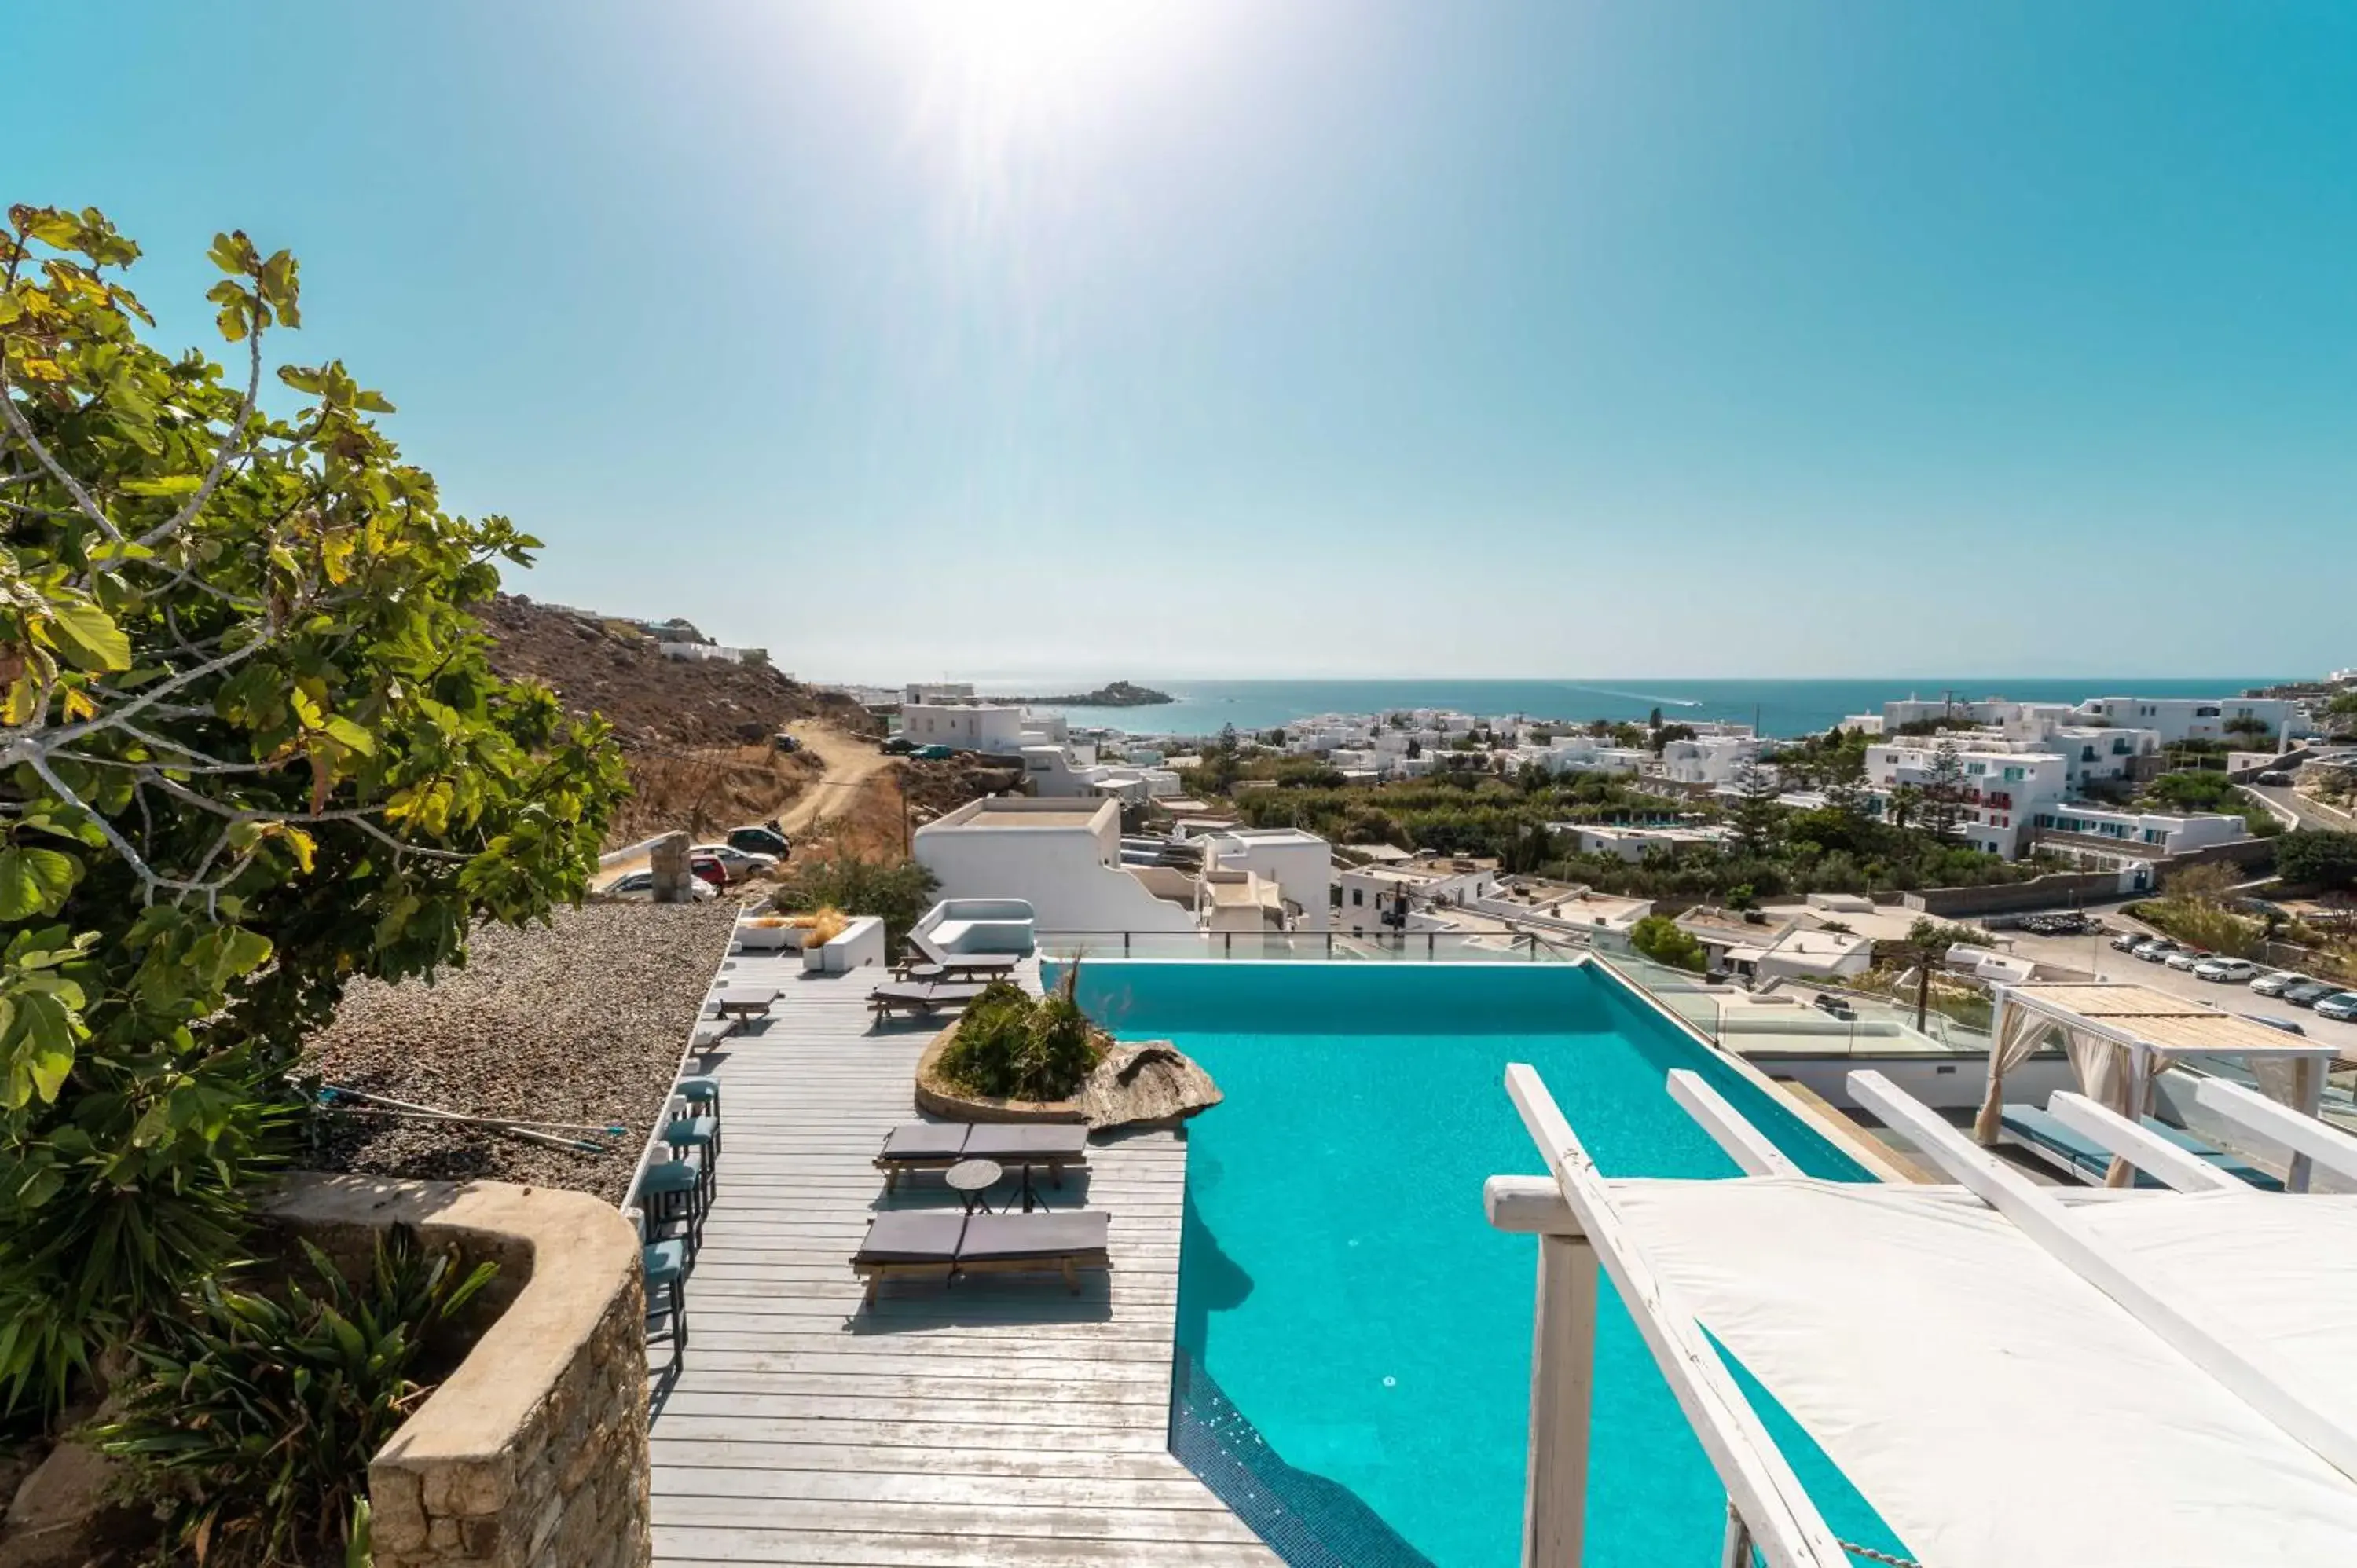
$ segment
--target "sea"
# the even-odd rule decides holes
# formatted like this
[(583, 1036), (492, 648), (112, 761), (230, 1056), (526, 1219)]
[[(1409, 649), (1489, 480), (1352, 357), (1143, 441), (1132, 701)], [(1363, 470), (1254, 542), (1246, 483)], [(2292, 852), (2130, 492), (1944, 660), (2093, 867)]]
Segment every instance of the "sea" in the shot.
[(1535, 719), (1646, 721), (1658, 707), (1665, 723), (1718, 720), (1756, 724), (1762, 736), (1787, 736), (1824, 731), (1847, 715), (1878, 711), (1886, 701), (1914, 697), (2076, 703), (2096, 697), (2223, 697), (2301, 677), (2214, 676), (2184, 678), (1875, 679), (1822, 680), (1633, 680), (1596, 682), (1541, 680), (1290, 680), (1171, 681), (1137, 678), (1138, 683), (1172, 694), (1174, 703), (1139, 707), (1058, 706), (1075, 725), (1119, 729), (1134, 736), (1203, 736), (1232, 725), (1238, 731), (1268, 730), (1313, 715), (1437, 708), (1491, 717), (1520, 714)]

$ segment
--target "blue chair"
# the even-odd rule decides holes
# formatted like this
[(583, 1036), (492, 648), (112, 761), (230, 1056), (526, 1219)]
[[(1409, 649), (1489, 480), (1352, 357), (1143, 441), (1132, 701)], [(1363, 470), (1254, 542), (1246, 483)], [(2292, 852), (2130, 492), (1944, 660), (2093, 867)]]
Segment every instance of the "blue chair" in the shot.
[[(646, 1243), (642, 1248), (642, 1270), (648, 1310), (649, 1343), (670, 1343), (673, 1367), (682, 1363), (688, 1338), (687, 1322), (684, 1308), (684, 1284), (688, 1268), (684, 1243), (677, 1239)], [(660, 1320), (664, 1324), (664, 1333), (654, 1335), (652, 1326)]]
[(686, 1265), (692, 1270), (701, 1241), (708, 1208), (700, 1171), (694, 1162), (674, 1158), (649, 1165), (640, 1178), (638, 1192), (649, 1236), (655, 1240), (676, 1239), (685, 1241)]
[(696, 1115), (673, 1117), (664, 1127), (663, 1138), (672, 1150), (675, 1162), (694, 1154), (703, 1192), (703, 1202), (708, 1209), (716, 1194), (716, 1167), (720, 1153), (720, 1128), (717, 1117)]
[(688, 1075), (679, 1079), (673, 1089), (674, 1095), (686, 1101), (694, 1113), (718, 1118), (721, 1112), (720, 1106), (721, 1092), (718, 1078), (709, 1075)]

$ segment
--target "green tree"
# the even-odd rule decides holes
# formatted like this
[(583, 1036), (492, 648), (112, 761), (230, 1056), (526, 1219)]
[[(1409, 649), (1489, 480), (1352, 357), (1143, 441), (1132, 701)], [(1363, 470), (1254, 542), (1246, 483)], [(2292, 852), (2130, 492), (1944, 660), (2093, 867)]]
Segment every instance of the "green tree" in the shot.
[(2225, 720), (2222, 726), (2223, 733), (2254, 742), (2272, 743), (2275, 734), (2274, 727), (2265, 720), (2251, 714), (2238, 714)]
[(100, 214), (16, 206), (0, 240), (0, 1396), (56, 1401), (78, 1368), (237, 1254), (251, 1183), (278, 1156), (292, 1110), (285, 1072), (354, 975), (395, 979), (462, 960), (470, 922), (536, 918), (584, 892), (623, 774), (602, 723), (570, 724), (548, 689), (496, 679), (470, 608), (491, 598), (500, 561), (528, 563), (533, 542), (497, 516), (470, 521), (445, 511), (430, 475), (405, 462), (372, 418), (392, 406), (335, 362), (276, 372), (305, 405), (283, 418), (261, 409), (264, 335), (300, 324), (296, 263), (231, 233), (216, 239), (218, 327), (244, 360), (238, 385), (198, 352), (169, 359), (140, 338), (151, 318), (119, 277), (140, 252)]
[(1631, 929), (1631, 940), (1639, 951), (1656, 961), (1671, 967), (1702, 973), (1707, 967), (1706, 952), (1700, 941), (1666, 917), (1655, 915), (1640, 919)]
[(1925, 806), (1924, 792), (1921, 787), (1911, 783), (1899, 783), (1889, 792), (1889, 811), (1891, 825), (1896, 829), (1903, 831), (1912, 822), (1920, 820)]
[(2357, 887), (2357, 833), (2301, 829), (2285, 832), (2275, 842), (2276, 874), (2286, 882), (2328, 889)]
[(1936, 839), (1946, 840), (1955, 837), (1966, 813), (1967, 783), (1959, 746), (1952, 736), (1943, 736), (1933, 748), (1932, 763), (1922, 790), (1924, 829)]
[(1784, 809), (1777, 803), (1781, 787), (1775, 770), (1749, 758), (1740, 765), (1730, 780), (1737, 797), (1730, 817), (1738, 853), (1748, 858), (1760, 858), (1772, 854), (1780, 838)]

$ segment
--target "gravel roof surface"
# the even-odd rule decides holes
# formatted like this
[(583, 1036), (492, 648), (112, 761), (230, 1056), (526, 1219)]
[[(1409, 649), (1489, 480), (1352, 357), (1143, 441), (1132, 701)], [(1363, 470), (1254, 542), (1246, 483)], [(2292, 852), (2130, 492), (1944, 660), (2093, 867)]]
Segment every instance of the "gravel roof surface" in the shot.
[(428, 983), (355, 983), (332, 1024), (313, 1037), (305, 1066), (326, 1082), (469, 1114), (625, 1126), (629, 1132), (597, 1154), (549, 1147), (486, 1129), (341, 1113), (321, 1118), (327, 1139), (303, 1162), (316, 1168), (425, 1179), (488, 1179), (576, 1189), (619, 1203), (726, 947), (736, 908), (726, 900), (707, 905), (602, 904), (558, 911), (553, 928), (479, 929), (470, 940), (468, 962)]

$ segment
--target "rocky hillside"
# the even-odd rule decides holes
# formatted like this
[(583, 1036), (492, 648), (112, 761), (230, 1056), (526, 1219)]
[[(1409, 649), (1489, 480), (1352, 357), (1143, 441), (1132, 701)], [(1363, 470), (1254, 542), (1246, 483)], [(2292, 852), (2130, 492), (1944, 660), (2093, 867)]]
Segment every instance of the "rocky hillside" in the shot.
[(654, 639), (630, 623), (501, 595), (481, 618), (495, 644), (490, 663), (504, 677), (537, 679), (554, 689), (570, 713), (600, 712), (612, 723), (626, 750), (697, 748), (761, 740), (791, 720), (816, 716), (857, 716), (857, 705), (837, 696), (817, 693), (770, 668), (719, 660), (691, 661), (664, 657)]

